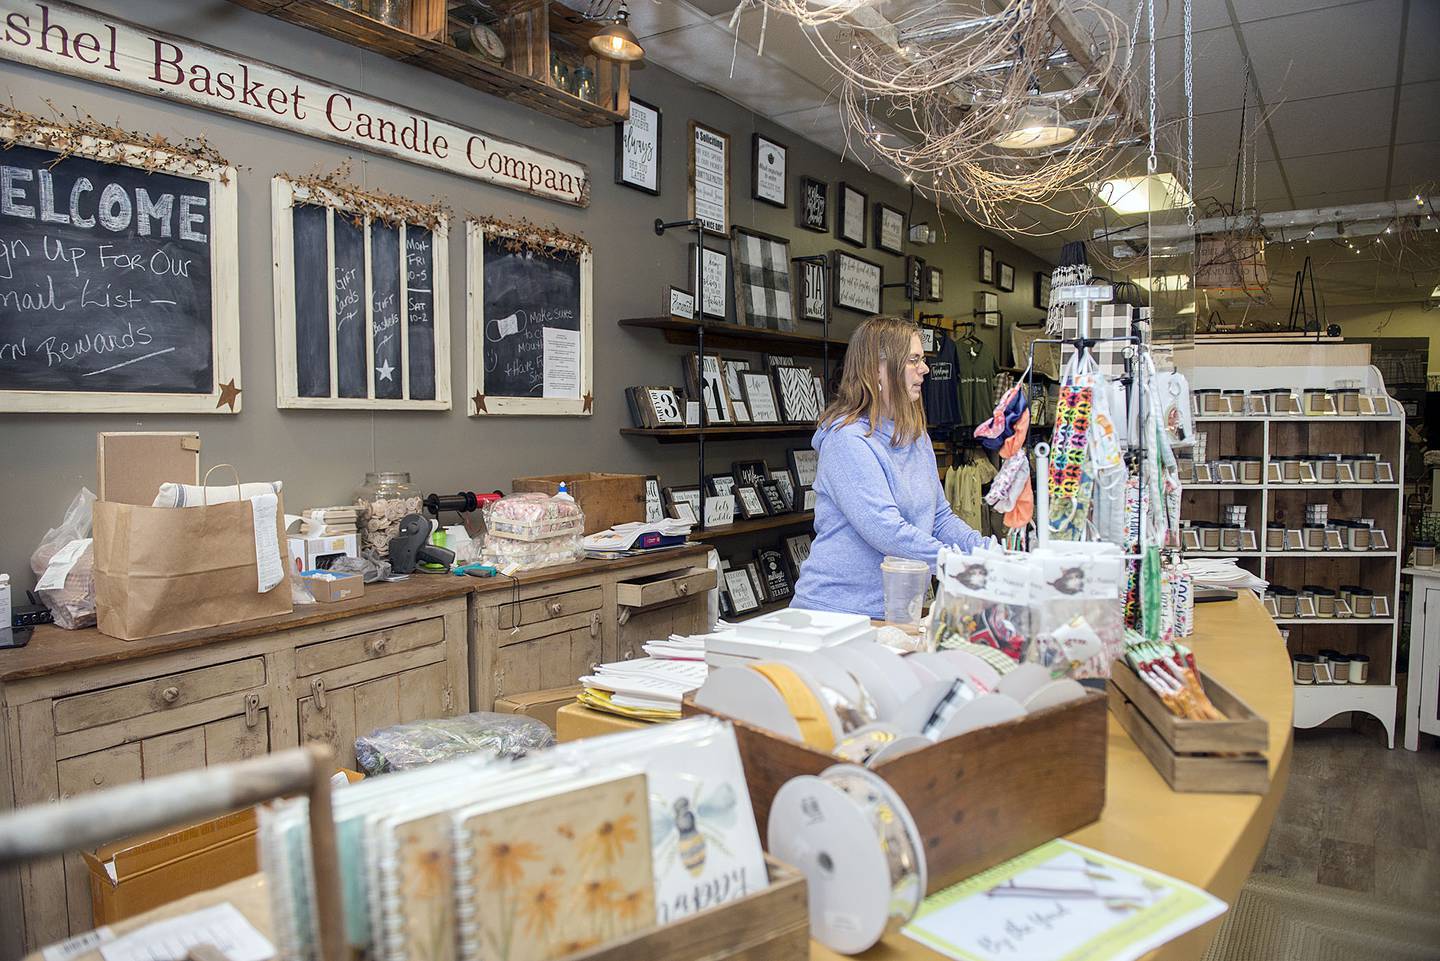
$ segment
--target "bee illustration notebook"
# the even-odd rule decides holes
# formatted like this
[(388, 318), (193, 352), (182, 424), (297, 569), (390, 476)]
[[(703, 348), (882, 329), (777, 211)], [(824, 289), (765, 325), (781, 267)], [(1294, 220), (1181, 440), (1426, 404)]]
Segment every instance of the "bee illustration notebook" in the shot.
[(456, 908), (460, 961), (550, 961), (654, 926), (655, 914), (645, 776), (609, 773), (578, 781), (571, 779), (570, 786), (497, 809), (487, 803), (457, 813), (454, 818), (456, 861)]

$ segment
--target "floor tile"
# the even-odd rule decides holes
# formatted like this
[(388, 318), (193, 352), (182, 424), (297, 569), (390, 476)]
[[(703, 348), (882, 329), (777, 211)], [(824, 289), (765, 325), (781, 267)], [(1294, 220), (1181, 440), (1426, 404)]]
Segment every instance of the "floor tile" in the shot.
[(1440, 898), (1440, 852), (1424, 851), (1406, 847), (1392, 847), (1377, 845), (1374, 851), (1374, 881), (1373, 891), (1375, 895), (1398, 904), (1426, 907), (1433, 907)]
[(1319, 865), (1317, 880), (1320, 884), (1363, 893), (1370, 893), (1374, 887), (1375, 851), (1373, 844), (1361, 844), (1325, 838), (1321, 840)]
[(1278, 823), (1273, 828), (1255, 870), (1260, 873), (1275, 874), (1292, 880), (1316, 882), (1320, 863), (1320, 836), (1316, 831)]

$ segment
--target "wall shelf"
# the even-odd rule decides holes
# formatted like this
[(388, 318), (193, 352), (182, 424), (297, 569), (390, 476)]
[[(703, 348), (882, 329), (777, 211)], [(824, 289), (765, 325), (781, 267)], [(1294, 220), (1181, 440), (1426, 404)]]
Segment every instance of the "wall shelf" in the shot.
[[(629, 111), (629, 65), (620, 63), (611, 74), (612, 62), (590, 55), (584, 62), (594, 60), (599, 100), (609, 106), (591, 103), (548, 83), (550, 36), (563, 37), (584, 51), (590, 34), (600, 31), (603, 25), (575, 22), (574, 14), (561, 4), (525, 4), (502, 0), (491, 0), (490, 5), (506, 21), (493, 25), (508, 46), (505, 67), (450, 45), (448, 26), (439, 27), (432, 40), (323, 0), (231, 0), (232, 3), (318, 32), (583, 127), (607, 127), (626, 119)], [(523, 18), (546, 16), (548, 7), (548, 34), (522, 25)]]
[(804, 425), (787, 425), (761, 426), (749, 425), (694, 428), (653, 429), (647, 428), (623, 427), (619, 429), (621, 434), (631, 436), (651, 437), (663, 444), (694, 443), (703, 438), (708, 441), (720, 440), (729, 441), (791, 437), (810, 437), (816, 429), (814, 424)]
[(699, 331), (703, 328), (708, 353), (710, 349), (781, 353), (813, 357), (823, 356), (827, 346), (833, 353), (845, 350), (846, 341), (832, 337), (828, 340), (820, 335), (746, 327), (736, 324), (709, 322), (702, 323), (678, 317), (622, 318), (618, 324), (623, 327), (658, 330), (662, 331), (668, 343), (690, 346), (696, 345)]
[(813, 523), (814, 515), (813, 511), (804, 511), (748, 520), (736, 520), (733, 524), (724, 526), (692, 531), (690, 540), (700, 542), (710, 542), (773, 530), (809, 525)]
[(1391, 617), (1365, 618), (1347, 618), (1333, 617), (1329, 618), (1313, 617), (1291, 617), (1289, 618), (1274, 618), (1274, 623), (1281, 626), (1328, 624), (1342, 625), (1391, 624), (1395, 623), (1395, 618)]

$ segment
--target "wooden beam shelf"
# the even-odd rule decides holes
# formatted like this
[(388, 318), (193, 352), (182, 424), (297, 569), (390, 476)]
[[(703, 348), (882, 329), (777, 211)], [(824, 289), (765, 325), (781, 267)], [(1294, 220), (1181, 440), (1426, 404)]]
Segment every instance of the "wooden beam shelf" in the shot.
[[(625, 120), (629, 110), (629, 64), (614, 62), (587, 52), (588, 37), (604, 26), (584, 22), (562, 5), (544, 0), (491, 0), (490, 5), (502, 18), (491, 26), (507, 45), (504, 66), (458, 48), (451, 43), (449, 25), (433, 26), (446, 16), (444, 0), (416, 0), (411, 10), (424, 9), (428, 36), (421, 36), (325, 0), (231, 0), (232, 3), (318, 32), (583, 127), (605, 127)], [(594, 70), (598, 103), (592, 103), (553, 85), (549, 78), (549, 55), (552, 37), (576, 45), (569, 57)], [(433, 9), (437, 3), (443, 8), (438, 15)]]
[[(660, 330), (668, 343), (692, 346), (696, 344), (700, 328), (704, 330), (707, 350), (735, 350), (784, 353), (810, 357), (824, 356), (827, 341), (824, 337), (812, 334), (753, 328), (727, 323), (698, 323), (692, 320), (667, 316), (623, 319), (618, 322), (623, 327)], [(846, 341), (832, 337), (828, 341), (830, 352), (837, 354), (845, 349)]]
[(808, 437), (813, 434), (816, 428), (814, 424), (802, 425), (752, 426), (725, 426), (721, 427), (656, 429), (627, 427), (619, 428), (622, 435), (652, 437), (662, 444), (695, 443), (703, 436), (707, 441), (759, 439), (791, 437)]
[(690, 540), (698, 542), (712, 542), (766, 531), (813, 524), (814, 511), (796, 512), (749, 520), (737, 520), (733, 524), (706, 529), (694, 530), (690, 535)]

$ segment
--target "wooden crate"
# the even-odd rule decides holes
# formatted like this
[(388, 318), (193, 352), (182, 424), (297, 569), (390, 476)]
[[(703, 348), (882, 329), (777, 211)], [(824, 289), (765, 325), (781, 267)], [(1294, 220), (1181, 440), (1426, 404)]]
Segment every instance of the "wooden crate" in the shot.
[[(883, 777), (904, 800), (922, 837), (928, 869), (928, 895), (1099, 819), (1105, 800), (1107, 733), (1104, 697), (1096, 693), (1077, 701), (962, 735), (876, 765), (872, 770)], [(771, 802), (781, 786), (794, 776), (819, 773), (841, 760), (790, 739), (727, 717), (734, 725), (757, 823), (765, 840)], [(683, 708), (686, 715), (713, 713), (686, 701)]]
[(590, 472), (587, 473), (546, 475), (512, 479), (512, 489), (515, 493), (535, 492), (553, 495), (557, 493), (562, 482), (567, 484), (567, 490), (584, 513), (586, 535), (609, 529), (618, 524), (645, 520), (645, 475)]
[(715, 908), (711, 908), (668, 925), (614, 941), (599, 948), (568, 956), (562, 961), (726, 961), (793, 961), (809, 957), (809, 926), (806, 882), (803, 876), (790, 867), (768, 857), (769, 887)]
[(1225, 686), (1202, 670), (1201, 681), (1214, 706), (1227, 718), (1221, 721), (1204, 721), (1175, 717), (1126, 662), (1115, 662), (1108, 688), (1110, 710), (1154, 766), (1176, 792), (1231, 793), (1266, 793), (1269, 785), (1266, 751), (1269, 741), (1268, 723)]

